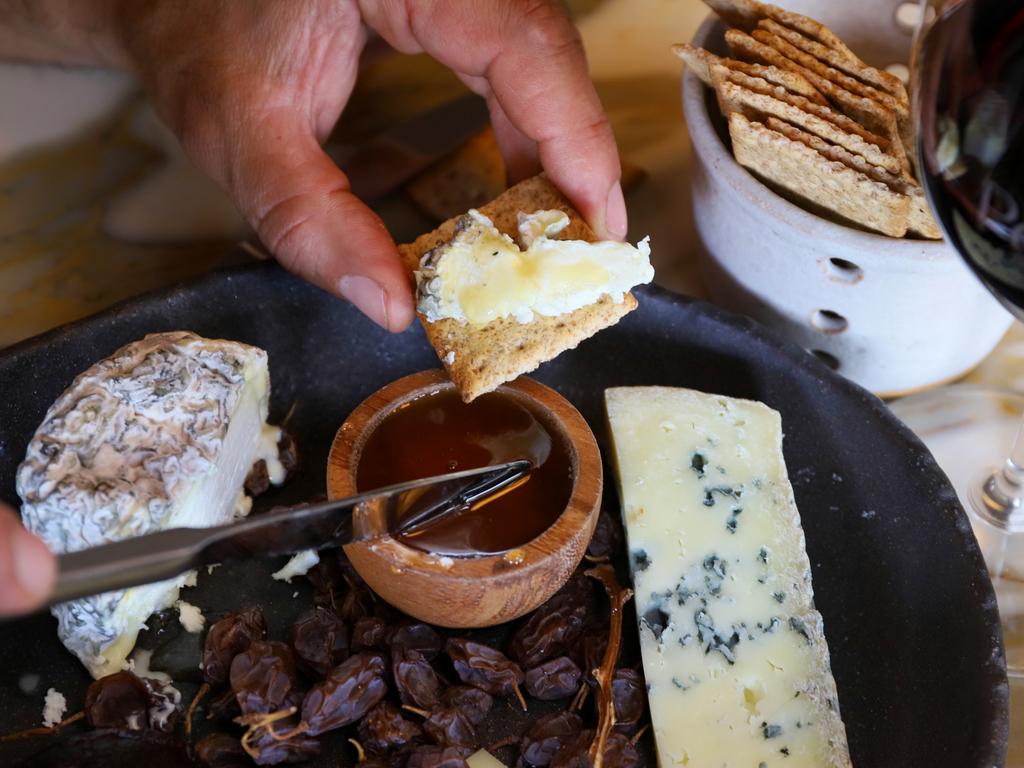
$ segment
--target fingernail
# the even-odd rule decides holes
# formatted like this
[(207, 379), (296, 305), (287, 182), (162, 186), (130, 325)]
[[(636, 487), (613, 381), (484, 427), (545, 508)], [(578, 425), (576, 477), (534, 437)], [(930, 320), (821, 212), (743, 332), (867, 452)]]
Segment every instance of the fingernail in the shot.
[(340, 294), (376, 323), (386, 329), (388, 328), (388, 316), (385, 293), (381, 286), (368, 277), (356, 275), (342, 277), (339, 283), (339, 290)]
[(54, 575), (55, 567), (53, 557), (43, 542), (19, 526), (14, 530), (9, 543), (13, 564), (14, 576), (20, 588), (25, 592), (34, 596), (40, 596), (49, 592)]
[(608, 193), (605, 223), (606, 229), (611, 236), (621, 239), (627, 235), (627, 215), (623, 192), (620, 184), (617, 180)]

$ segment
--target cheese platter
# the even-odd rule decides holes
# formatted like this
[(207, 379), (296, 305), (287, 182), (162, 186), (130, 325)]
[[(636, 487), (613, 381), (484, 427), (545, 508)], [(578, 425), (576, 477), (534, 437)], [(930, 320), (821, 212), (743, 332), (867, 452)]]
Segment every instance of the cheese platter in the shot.
[[(636, 288), (639, 308), (613, 326), (540, 367), (532, 377), (564, 398), (584, 419), (598, 442), (606, 479), (602, 509), (618, 517), (616, 469), (605, 401), (607, 389), (670, 387), (762, 402), (780, 414), (785, 462), (800, 517), (814, 588), (814, 606), (822, 620), (853, 766), (986, 766), (1002, 763), (1007, 739), (1007, 688), (994, 596), (979, 552), (953, 490), (925, 449), (873, 396), (831, 372), (819, 362), (746, 319), (654, 287)], [(270, 377), (269, 422), (284, 426), (296, 441), (301, 462), (292, 480), (256, 498), (254, 512), (325, 496), (328, 456), (339, 428), (366, 398), (402, 376), (437, 368), (437, 357), (419, 327), (392, 337), (343, 303), (268, 263), (213, 274), (182, 287), (144, 297), (6, 350), (0, 361), (0, 499), (16, 507), (15, 472), (47, 410), (79, 373), (122, 346), (152, 333), (188, 330), (207, 338), (234, 340), (266, 351)], [(41, 614), (5, 623), (0, 631), (0, 714), (6, 735), (38, 727), (49, 689), (65, 697), (69, 714), (82, 709), (91, 680), (84, 666), (60, 644), (52, 617)], [(188, 765), (196, 756), (188, 745), (218, 730), (218, 722), (199, 714), (192, 733), (90, 731), (80, 722), (46, 735), (0, 741), (0, 762), (6, 765), (103, 765), (143, 759), (153, 765)], [(287, 558), (234, 562), (201, 574), (185, 595), (210, 623), (258, 604), (270, 638), (284, 638), (315, 598), (316, 586), (299, 577), (290, 583), (272, 578)], [(203, 633), (189, 632), (174, 610), (154, 616), (139, 636), (135, 672), (142, 676), (145, 666), (171, 675), (186, 707), (203, 683)], [(539, 718), (566, 710), (566, 701), (530, 697), (527, 712), (512, 698), (496, 698), (490, 714), (477, 725), (478, 742), (506, 765), (516, 764), (521, 737)], [(453, 658), (476, 642), (504, 648), (523, 626), (522, 619), (494, 627), (442, 632)], [(640, 670), (644, 594), (625, 608), (619, 666)], [(359, 755), (344, 729), (327, 733), (308, 765), (356, 765)], [(642, 727), (636, 730), (637, 765), (656, 765), (655, 742)], [(626, 588), (636, 567), (621, 547), (611, 557), (618, 580)], [(771, 726), (760, 730), (764, 740), (780, 736)]]

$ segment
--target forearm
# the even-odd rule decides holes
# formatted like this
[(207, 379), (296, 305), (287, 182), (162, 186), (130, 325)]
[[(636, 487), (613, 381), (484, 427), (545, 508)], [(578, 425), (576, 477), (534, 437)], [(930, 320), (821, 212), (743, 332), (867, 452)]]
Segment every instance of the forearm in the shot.
[(58, 63), (73, 66), (125, 67), (125, 58), (118, 40), (116, 17), (117, 0), (0, 0), (0, 59)]

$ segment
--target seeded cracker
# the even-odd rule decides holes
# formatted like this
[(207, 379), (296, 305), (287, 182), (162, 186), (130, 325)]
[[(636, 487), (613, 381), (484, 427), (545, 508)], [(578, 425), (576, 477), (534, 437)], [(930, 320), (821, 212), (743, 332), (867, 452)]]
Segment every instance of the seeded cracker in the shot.
[(718, 16), (732, 26), (748, 30), (752, 30), (763, 15), (763, 6), (753, 0), (704, 0), (705, 4), (709, 6)]
[(814, 40), (795, 30), (768, 19), (764, 19), (758, 24), (768, 31), (779, 36), (797, 48), (813, 56), (822, 62), (866, 84), (887, 92), (896, 98), (900, 103), (909, 106), (909, 98), (905, 86), (901, 80), (893, 74), (868, 65), (855, 56), (847, 56)]
[[(419, 316), (427, 337), (466, 402), (530, 371), (599, 331), (614, 324), (638, 305), (633, 293), (627, 293), (623, 302), (616, 304), (606, 295), (596, 303), (557, 317), (534, 316), (533, 321), (523, 324), (512, 318), (500, 319), (482, 326), (474, 326), (447, 318), (432, 323)], [(517, 233), (517, 213), (556, 209), (564, 211), (570, 218), (569, 226), (559, 235), (563, 239), (577, 239), (593, 242), (598, 239), (582, 217), (544, 176), (537, 176), (513, 186), (494, 200), (478, 209), (502, 232), (514, 237)], [(457, 221), (454, 217), (443, 223), (436, 230), (398, 248), (404, 265), (410, 276), (418, 268), (420, 259), (426, 252), (448, 241), (453, 237)]]
[(478, 208), (499, 195), (505, 188), (505, 168), (492, 129), (488, 127), (472, 137), (462, 146), (424, 171), (406, 186), (406, 192), (417, 206), (436, 221), (442, 221), (472, 208)]
[(717, 56), (703, 49), (696, 48), (688, 44), (677, 44), (672, 46), (672, 50), (706, 85), (713, 85), (709, 69), (716, 64), (752, 77), (759, 77), (770, 83), (780, 86), (791, 92), (823, 106), (828, 106), (828, 102), (818, 90), (799, 74), (773, 66), (747, 62)]
[(887, 140), (890, 152), (898, 159), (902, 168), (909, 171), (909, 165), (900, 137), (895, 113), (870, 99), (850, 92), (823, 76), (789, 59), (768, 43), (772, 36), (768, 35), (762, 30), (754, 30), (752, 37), (737, 30), (729, 30), (725, 36), (730, 49), (735, 55), (760, 61), (799, 73), (835, 104), (841, 112)]
[[(758, 91), (771, 86), (763, 80), (759, 86), (756, 78), (751, 78), (723, 67), (712, 67), (712, 76), (724, 116), (737, 111), (752, 119), (758, 120), (769, 114), (795, 124), (815, 135), (840, 145), (897, 175), (903, 170), (900, 161), (888, 152), (889, 142), (868, 132), (852, 120), (827, 108), (816, 105), (801, 97), (787, 93), (777, 88), (770, 93)], [(743, 80), (744, 86), (737, 82)]]
[(756, 0), (704, 0), (706, 4), (728, 23), (749, 31), (755, 28), (759, 20), (769, 18), (808, 37), (834, 51), (840, 56), (854, 62), (861, 61), (828, 27), (809, 17), (768, 4), (761, 3)]
[(823, 62), (793, 45), (777, 33), (785, 29), (770, 20), (762, 20), (752, 34), (754, 38), (774, 48), (791, 61), (812, 72), (834, 83), (850, 93), (865, 97), (893, 111), (898, 115), (909, 117), (909, 103), (901, 102), (891, 94), (864, 83)]
[(801, 74), (812, 73), (832, 84), (826, 93), (845, 110), (847, 104), (852, 111), (847, 113), (854, 117), (863, 116), (862, 122), (869, 128), (888, 137), (898, 137), (905, 151), (912, 151), (912, 128), (909, 103), (898, 99), (891, 94), (863, 83), (799, 49), (776, 33), (783, 28), (769, 20), (763, 20), (752, 34), (753, 38), (774, 48), (788, 59), (801, 67)]
[(766, 121), (768, 127), (784, 135), (791, 140), (803, 142), (828, 159), (842, 163), (876, 181), (884, 183), (895, 191), (907, 195), (910, 199), (908, 218), (908, 228), (911, 233), (930, 239), (941, 239), (942, 234), (930, 211), (922, 189), (916, 182), (908, 178), (891, 174), (880, 168), (869, 163), (862, 157), (799, 129), (791, 124), (769, 116)]
[(830, 161), (813, 149), (734, 112), (729, 115), (729, 129), (737, 162), (794, 197), (836, 214), (852, 222), (893, 237), (901, 237), (906, 234), (910, 198), (838, 162)]

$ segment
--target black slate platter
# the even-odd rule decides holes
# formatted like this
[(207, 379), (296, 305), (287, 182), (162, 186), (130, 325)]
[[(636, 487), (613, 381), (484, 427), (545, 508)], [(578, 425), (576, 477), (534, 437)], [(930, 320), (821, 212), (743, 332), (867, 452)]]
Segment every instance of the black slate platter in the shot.
[[(1003, 765), (1006, 750), (1008, 689), (994, 595), (971, 531), (950, 485), (924, 447), (873, 396), (833, 374), (811, 356), (782, 343), (752, 322), (656, 288), (640, 291), (640, 308), (620, 323), (542, 367), (534, 375), (576, 404), (607, 448), (601, 393), (608, 386), (651, 384), (681, 386), (761, 400), (781, 411), (786, 434), (785, 452), (805, 530), (817, 605), (823, 615), (854, 765), (860, 768), (903, 766), (966, 768)], [(273, 391), (272, 416), (280, 419), (294, 406), (291, 424), (304, 455), (303, 471), (290, 485), (259, 500), (262, 506), (302, 500), (323, 492), (325, 459), (336, 428), (362, 399), (382, 385), (408, 373), (438, 365), (419, 328), (394, 337), (378, 329), (350, 307), (268, 264), (237, 271), (218, 273), (178, 289), (148, 296), (12, 348), (0, 355), (0, 499), (15, 505), (14, 475), (29, 440), (50, 404), (80, 371), (123, 344), (151, 332), (182, 329), (256, 344), (269, 351)], [(70, 713), (80, 709), (89, 677), (57, 641), (54, 621), (46, 614), (0, 625), (0, 734), (39, 725), (44, 692), (51, 686), (67, 695)], [(207, 576), (186, 597), (214, 618), (231, 609), (257, 602), (266, 608), (271, 637), (284, 638), (288, 623), (310, 603), (308, 585), (270, 580), (281, 559), (226, 565)], [(70, 765), (185, 764), (181, 748), (122, 739), (86, 737), (73, 726), (59, 736), (0, 744), (0, 765)], [(141, 644), (155, 648), (153, 666), (175, 674), (188, 701), (196, 689), (199, 641), (167, 617), (153, 624)], [(354, 752), (338, 739), (328, 742), (316, 765), (348, 766)], [(501, 704), (497, 722), (488, 729), (497, 738), (518, 732), (526, 720)], [(627, 657), (635, 657), (635, 624), (627, 626)], [(614, 483), (607, 483), (606, 498), (615, 505)]]

